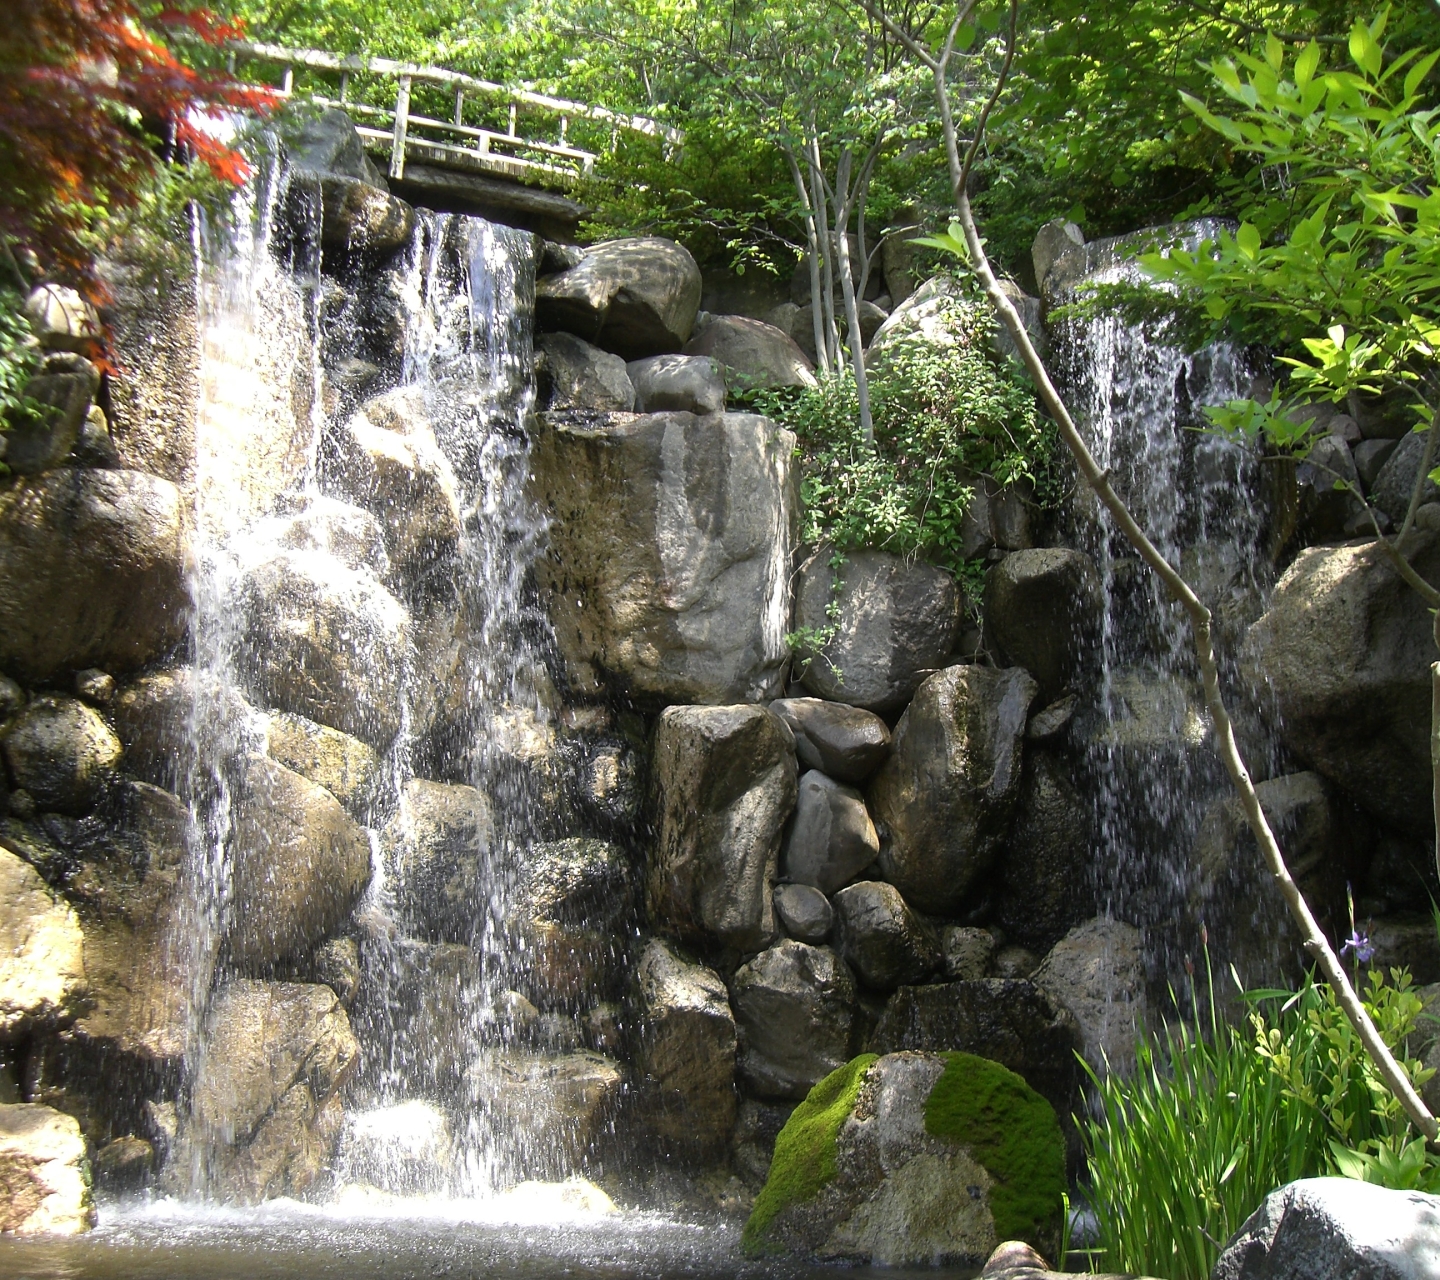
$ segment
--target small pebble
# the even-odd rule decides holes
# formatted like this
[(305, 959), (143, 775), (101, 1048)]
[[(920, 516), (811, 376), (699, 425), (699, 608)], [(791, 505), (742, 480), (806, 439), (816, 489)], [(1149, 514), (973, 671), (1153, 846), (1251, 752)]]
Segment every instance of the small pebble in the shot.
[(115, 682), (112, 676), (102, 670), (96, 669), (87, 669), (76, 673), (74, 681), (75, 692), (80, 697), (98, 706), (108, 705), (113, 698), (115, 691)]

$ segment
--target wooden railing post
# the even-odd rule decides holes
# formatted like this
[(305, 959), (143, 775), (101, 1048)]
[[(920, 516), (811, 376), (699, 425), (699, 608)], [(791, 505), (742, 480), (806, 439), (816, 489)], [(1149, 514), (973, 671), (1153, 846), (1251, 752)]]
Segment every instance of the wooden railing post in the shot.
[(463, 114), (464, 92), (463, 87), (457, 87), (455, 91), (454, 100), (454, 122), (456, 126), (463, 126)]
[(399, 79), (389, 173), (390, 178), (397, 180), (403, 179), (405, 163), (405, 149), (408, 126), (411, 79), (410, 75), (402, 75)]
[(508, 119), (508, 133), (511, 138), (517, 137), (517, 104), (513, 101), (509, 104)]

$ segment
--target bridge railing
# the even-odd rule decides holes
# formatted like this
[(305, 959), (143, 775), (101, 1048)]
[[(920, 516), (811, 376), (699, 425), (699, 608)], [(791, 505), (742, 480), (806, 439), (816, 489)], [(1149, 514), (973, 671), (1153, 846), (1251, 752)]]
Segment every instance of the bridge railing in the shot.
[[(583, 120), (609, 129), (612, 140), (619, 130), (659, 138), (667, 148), (679, 145), (681, 133), (649, 117), (617, 112), (598, 106), (512, 88), (447, 69), (360, 55), (347, 55), (238, 40), (225, 46), (231, 70), (250, 80), (263, 68), (279, 75), (279, 83), (268, 85), (279, 98), (300, 96), (321, 106), (335, 106), (350, 113), (368, 151), (386, 159), (389, 177), (403, 180), (408, 161), (494, 174), (547, 186), (568, 186), (593, 174), (598, 152), (576, 144), (570, 135), (572, 123)], [(449, 118), (441, 119), (437, 110), (442, 102)], [(393, 102), (387, 82), (393, 82)]]

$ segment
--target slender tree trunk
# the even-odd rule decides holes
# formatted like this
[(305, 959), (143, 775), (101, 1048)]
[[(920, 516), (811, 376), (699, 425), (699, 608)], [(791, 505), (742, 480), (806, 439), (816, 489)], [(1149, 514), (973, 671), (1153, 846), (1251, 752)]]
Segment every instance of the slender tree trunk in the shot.
[(803, 212), (807, 240), (811, 291), (811, 313), (817, 364), (822, 373), (829, 373), (831, 369), (826, 346), (824, 316), (821, 299), (821, 238), (809, 189), (802, 171), (791, 148), (785, 147), (783, 152), (788, 162)]
[(835, 286), (832, 237), (830, 231), (829, 206), (824, 189), (823, 164), (818, 137), (813, 131), (808, 139), (810, 178), (818, 225), (824, 229), (824, 245), (821, 274), (823, 283), (821, 302), (825, 324), (825, 335), (829, 369), (838, 370), (841, 365), (838, 330), (834, 309), (834, 290)]
[(853, 153), (847, 146), (842, 152), (837, 169), (835, 196), (836, 219), (835, 238), (847, 324), (847, 342), (856, 384), (858, 412), (863, 441), (867, 448), (874, 448), (874, 433), (858, 308), (848, 244), (848, 221), (852, 198), (850, 183)]

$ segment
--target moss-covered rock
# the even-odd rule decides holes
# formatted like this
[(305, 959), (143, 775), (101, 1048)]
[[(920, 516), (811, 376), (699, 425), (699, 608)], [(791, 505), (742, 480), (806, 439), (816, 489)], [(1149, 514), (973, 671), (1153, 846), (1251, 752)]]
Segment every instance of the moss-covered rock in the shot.
[(1018, 1238), (1048, 1249), (1055, 1245), (1064, 1184), (1064, 1145), (1053, 1108), (1018, 1076), (998, 1064), (968, 1054), (904, 1053), (857, 1058), (819, 1082), (778, 1136), (769, 1176), (745, 1229), (744, 1244), (749, 1253), (789, 1252), (891, 1265), (943, 1264), (980, 1266), (1001, 1239)]

